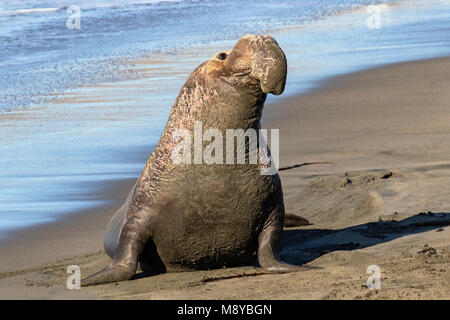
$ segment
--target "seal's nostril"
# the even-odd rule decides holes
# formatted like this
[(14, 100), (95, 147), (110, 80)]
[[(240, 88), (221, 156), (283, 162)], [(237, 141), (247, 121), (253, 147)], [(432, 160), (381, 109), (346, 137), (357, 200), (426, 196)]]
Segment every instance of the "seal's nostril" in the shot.
[(217, 57), (219, 60), (225, 60), (227, 56), (227, 54), (223, 52), (221, 53), (219, 53)]

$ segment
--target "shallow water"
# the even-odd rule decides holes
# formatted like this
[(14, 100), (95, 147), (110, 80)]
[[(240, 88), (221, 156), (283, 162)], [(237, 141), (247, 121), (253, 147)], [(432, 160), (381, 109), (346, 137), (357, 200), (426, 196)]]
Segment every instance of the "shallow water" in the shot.
[[(147, 1), (116, 1), (121, 6), (107, 6), (107, 1), (77, 1), (82, 13), (80, 30), (68, 30), (65, 24), (68, 15), (65, 8), (74, 1), (28, 1), (7, 1), (0, 12), (0, 98), (0, 191), (0, 236), (8, 230), (54, 220), (69, 212), (102, 204), (91, 185), (95, 182), (138, 176), (152, 148), (157, 142), (178, 91), (191, 71), (198, 65), (218, 51), (231, 48), (237, 39), (247, 33), (272, 33), (286, 53), (289, 66), (288, 81), (285, 94), (290, 95), (312, 88), (327, 77), (389, 63), (448, 55), (450, 51), (450, 1), (392, 1), (388, 11), (381, 14), (381, 29), (369, 29), (366, 24), (369, 15), (364, 5), (374, 1), (269, 1), (262, 4), (258, 1), (243, 2), (185, 1), (163, 3)], [(278, 97), (269, 97), (269, 103)]]

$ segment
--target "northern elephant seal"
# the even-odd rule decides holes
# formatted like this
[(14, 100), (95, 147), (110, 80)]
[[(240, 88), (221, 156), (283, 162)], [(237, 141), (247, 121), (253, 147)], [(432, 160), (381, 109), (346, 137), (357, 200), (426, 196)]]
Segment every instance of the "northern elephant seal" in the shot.
[(289, 265), (278, 260), (277, 253), (285, 215), (281, 184), (278, 174), (261, 175), (260, 164), (176, 164), (172, 161), (171, 154), (175, 145), (173, 138), (174, 131), (181, 128), (194, 132), (194, 121), (201, 121), (204, 128), (214, 128), (224, 132), (228, 129), (259, 129), (262, 109), (268, 92), (279, 96), (284, 90), (287, 71), (287, 63), (284, 53), (272, 37), (265, 35), (248, 35), (241, 38), (231, 51), (219, 53), (199, 66), (190, 76), (179, 93), (159, 142), (150, 156), (140, 177), (125, 203), (110, 222), (105, 238), (105, 250), (113, 259), (108, 267), (82, 281), (82, 286), (130, 279), (136, 271), (139, 261), (144, 271), (162, 271), (174, 269), (200, 269), (249, 264), (253, 262), (257, 253), (259, 264), (265, 269), (276, 272), (287, 272), (310, 269), (314, 267)]

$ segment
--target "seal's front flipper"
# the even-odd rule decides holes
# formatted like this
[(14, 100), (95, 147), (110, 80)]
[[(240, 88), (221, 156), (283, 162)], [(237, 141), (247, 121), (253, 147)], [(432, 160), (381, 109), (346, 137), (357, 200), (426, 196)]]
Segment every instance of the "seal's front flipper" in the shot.
[(109, 266), (98, 272), (86, 278), (81, 280), (81, 286), (86, 286), (102, 284), (121, 281), (128, 280), (134, 275), (135, 271), (130, 271), (130, 268), (123, 266), (118, 266), (111, 263)]
[(262, 231), (259, 236), (258, 261), (261, 267), (269, 271), (282, 273), (289, 272), (306, 271), (316, 269), (323, 269), (319, 267), (299, 265), (301, 266), (287, 264), (280, 261), (277, 256), (281, 234), (284, 222), (283, 223), (284, 213), (283, 206), (281, 205), (274, 210), (270, 215), (264, 226)]
[(120, 244), (115, 255), (113, 260), (108, 267), (86, 278), (81, 280), (81, 286), (85, 286), (102, 284), (107, 283), (128, 280), (135, 274), (137, 268), (138, 258), (140, 251), (140, 246), (135, 243)]

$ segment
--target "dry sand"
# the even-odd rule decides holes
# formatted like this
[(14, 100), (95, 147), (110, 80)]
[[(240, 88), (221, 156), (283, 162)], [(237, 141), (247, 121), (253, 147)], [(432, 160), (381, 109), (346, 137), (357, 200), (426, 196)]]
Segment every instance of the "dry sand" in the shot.
[[(97, 271), (109, 262), (102, 250), (103, 232), (110, 216), (126, 197), (134, 181), (123, 181), (103, 186), (103, 193), (97, 197), (114, 200), (109, 206), (76, 214), (63, 221), (22, 230), (0, 243), (0, 298), (53, 298), (168, 299), (450, 299), (450, 57), (393, 65), (338, 77), (325, 82), (319, 89), (299, 96), (277, 100), (276, 104), (266, 106), (262, 125), (267, 128), (280, 128), (280, 161), (282, 167), (305, 162), (330, 161), (334, 164), (304, 166), (280, 172), (287, 212), (301, 215), (309, 220), (309, 226), (286, 229), (283, 235), (281, 257), (289, 263), (305, 263), (325, 267), (321, 270), (287, 274), (258, 274), (261, 270), (252, 266), (217, 270), (163, 274), (149, 277), (138, 274), (135, 280), (73, 290), (65, 289), (67, 265), (80, 265), (84, 275)], [(368, 290), (366, 268), (375, 264), (381, 269), (381, 290)]]

